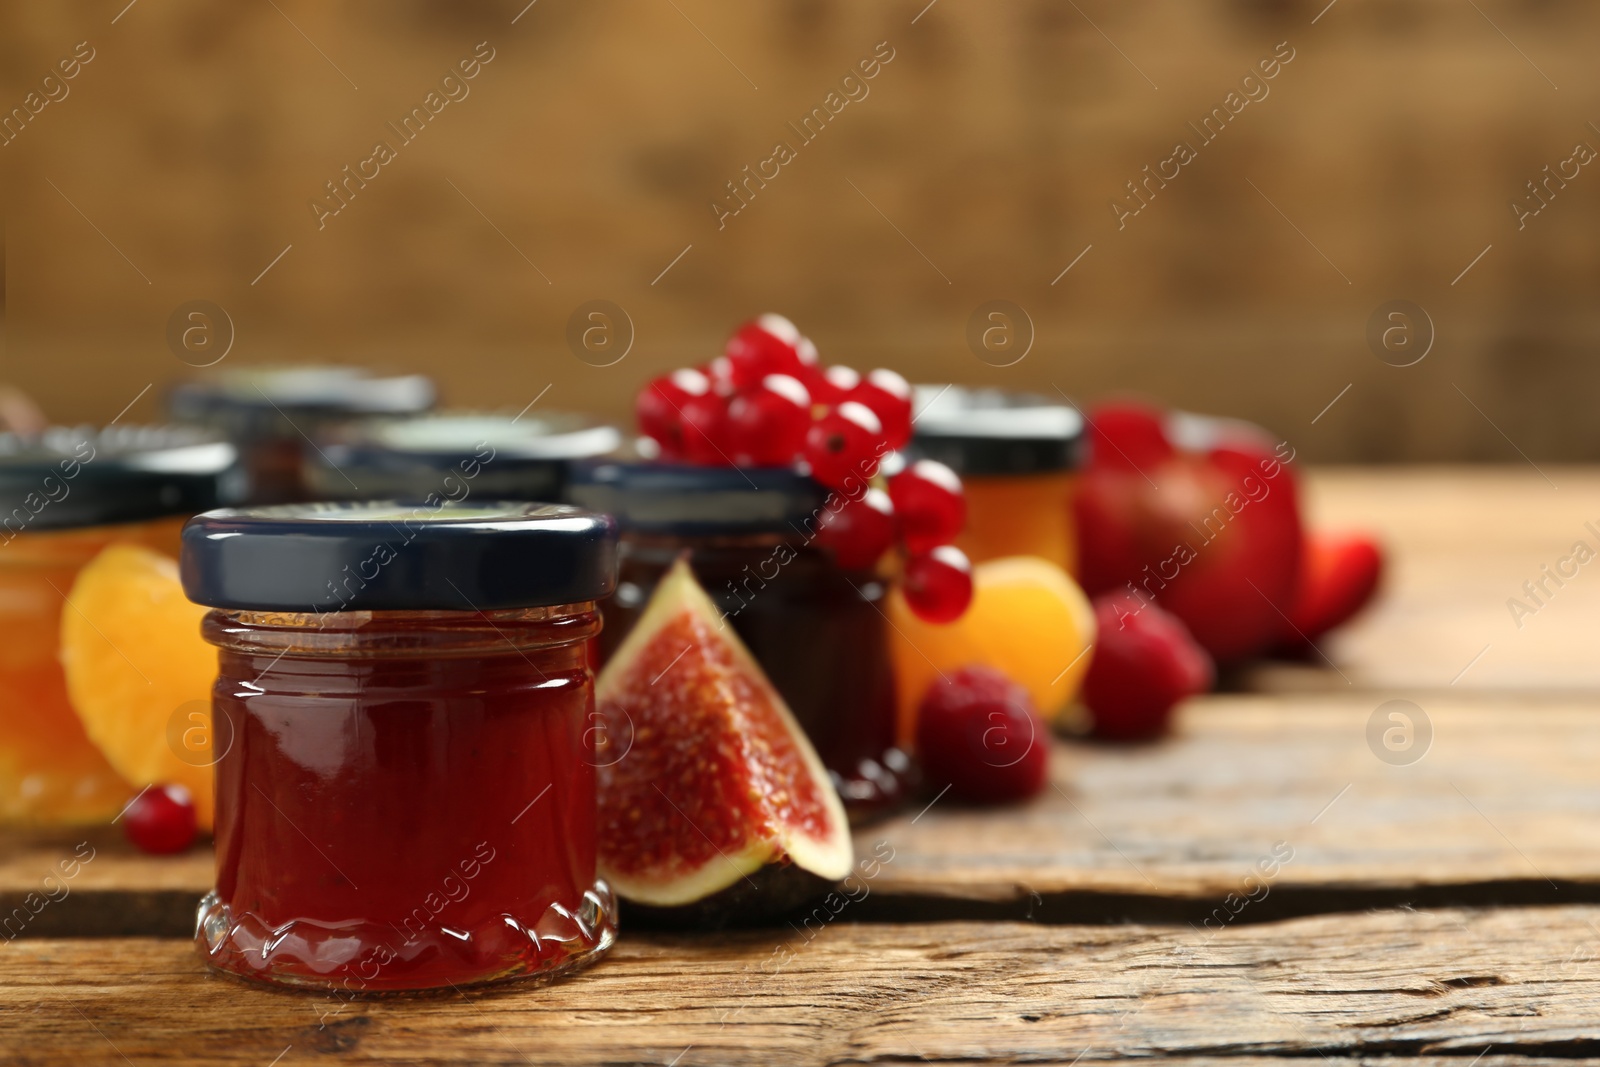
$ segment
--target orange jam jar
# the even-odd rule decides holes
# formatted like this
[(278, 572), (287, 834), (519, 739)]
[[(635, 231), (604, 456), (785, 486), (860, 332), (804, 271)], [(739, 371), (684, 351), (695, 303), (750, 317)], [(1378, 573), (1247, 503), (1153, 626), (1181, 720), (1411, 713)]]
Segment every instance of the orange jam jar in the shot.
[(1085, 457), (1084, 419), (1075, 407), (1034, 394), (953, 386), (916, 386), (913, 455), (943, 462), (961, 476), (967, 503), (967, 526), (956, 542), (973, 563), (1006, 556), (1031, 555), (1048, 560), (1077, 576), (1077, 546), (1071, 503), (1076, 477)]
[(202, 632), (221, 651), (212, 704), (215, 736), (229, 741), (216, 766), (216, 887), (200, 904), (196, 937), (203, 958), (222, 971), (265, 982), (355, 993), (446, 988), (525, 977), (552, 977), (598, 959), (614, 941), (616, 905), (597, 873), (596, 719), (587, 645), (602, 626), (597, 604), (615, 586), (616, 532), (610, 518), (559, 505), (509, 503), (421, 506), (375, 503), (293, 505), (218, 511), (199, 516), (185, 527), (181, 572), (188, 597), (210, 607)]
[(89, 739), (70, 704), (59, 656), (61, 618), (78, 571), (110, 543), (133, 542), (176, 556), (183, 519), (223, 502), (236, 456), (232, 447), (192, 431), (144, 427), (118, 427), (100, 431), (59, 427), (35, 436), (0, 434), (0, 823), (47, 824), (100, 822), (113, 818), (133, 793)]
[(175, 421), (203, 426), (222, 433), (239, 448), (247, 473), (247, 502), (260, 504), (303, 501), (315, 496), (308, 484), (307, 459), (316, 452), (315, 440), (336, 426), (377, 417), (409, 416), (431, 410), (437, 394), (432, 380), (423, 375), (377, 376), (362, 368), (342, 366), (263, 367), (214, 370), (172, 388), (167, 399), (169, 415)]

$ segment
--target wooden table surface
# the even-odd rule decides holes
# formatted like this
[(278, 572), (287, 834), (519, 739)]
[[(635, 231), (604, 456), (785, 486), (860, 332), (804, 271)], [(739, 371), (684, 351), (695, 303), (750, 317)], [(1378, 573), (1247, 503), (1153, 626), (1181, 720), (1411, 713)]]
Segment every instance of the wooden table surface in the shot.
[[(1171, 737), (1150, 746), (1055, 744), (1052, 789), (1027, 807), (987, 812), (941, 801), (859, 832), (859, 849), (891, 854), (865, 896), (825, 923), (709, 935), (625, 933), (607, 961), (567, 983), (417, 998), (355, 1000), (263, 990), (205, 972), (187, 939), (196, 896), (210, 885), (208, 853), (160, 860), (133, 855), (111, 830), (9, 836), (0, 843), (0, 915), (9, 913), (61, 858), (85, 841), (95, 857), (17, 939), (0, 943), (0, 1064), (333, 1063), (611, 1064), (1060, 1063), (1135, 1057), (1176, 1062), (1376, 1061), (1501, 1064), (1600, 1056), (1600, 931), (1600, 578), (1583, 568), (1519, 626), (1506, 604), (1581, 539), (1600, 549), (1600, 471), (1520, 468), (1321, 471), (1309, 481), (1311, 507), (1322, 524), (1372, 526), (1387, 537), (1394, 559), (1387, 595), (1369, 615), (1322, 645), (1330, 662), (1261, 665), (1236, 674), (1229, 689), (1186, 705)], [(1381, 703), (1411, 700), (1432, 731), (1423, 757), (1386, 763), (1367, 742), (1368, 721)]]

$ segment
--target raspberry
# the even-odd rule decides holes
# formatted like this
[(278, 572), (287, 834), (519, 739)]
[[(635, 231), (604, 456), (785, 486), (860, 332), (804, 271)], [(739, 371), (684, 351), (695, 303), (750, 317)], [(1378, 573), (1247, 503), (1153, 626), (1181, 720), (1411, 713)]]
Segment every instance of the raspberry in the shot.
[(916, 747), (928, 784), (937, 790), (947, 784), (956, 798), (978, 803), (1002, 803), (1031, 797), (1046, 787), (1048, 775), (1048, 732), (1034, 708), (1028, 691), (993, 668), (974, 664), (933, 685), (922, 700), (917, 718)]
[(918, 460), (890, 478), (888, 491), (901, 525), (902, 537), (908, 550), (914, 553), (925, 552), (954, 540), (965, 525), (966, 505), (960, 478), (948, 467), (933, 460)]
[(182, 852), (190, 846), (196, 837), (197, 825), (195, 805), (188, 789), (179, 785), (152, 785), (135, 798), (121, 816), (124, 832), (130, 842), (144, 852), (161, 855)]
[(790, 375), (770, 374), (755, 388), (735, 396), (728, 408), (728, 436), (735, 461), (742, 465), (765, 466), (784, 466), (794, 462), (802, 447), (811, 424), (811, 400), (806, 388)]
[(1114, 592), (1097, 597), (1094, 602), (1098, 633), (1083, 691), (1096, 735), (1119, 740), (1152, 737), (1166, 729), (1173, 706), (1183, 699), (1209, 689), (1213, 680), (1212, 662), (1181, 621), (1152, 602), (1142, 602), (1128, 593)]
[(866, 569), (872, 567), (895, 540), (896, 522), (894, 508), (888, 495), (877, 489), (869, 489), (859, 499), (850, 500), (835, 492), (830, 496), (827, 507), (818, 520), (817, 542), (832, 550), (840, 567), (847, 569)]
[(973, 597), (973, 581), (970, 562), (960, 550), (950, 545), (941, 545), (926, 553), (912, 555), (906, 562), (901, 589), (908, 605), (919, 618), (937, 624), (952, 622), (965, 612)]
[(847, 401), (832, 409), (811, 425), (805, 439), (804, 456), (815, 479), (829, 488), (849, 490), (857, 489), (875, 474), (880, 460), (888, 450), (883, 438), (881, 425), (873, 412), (861, 404)]

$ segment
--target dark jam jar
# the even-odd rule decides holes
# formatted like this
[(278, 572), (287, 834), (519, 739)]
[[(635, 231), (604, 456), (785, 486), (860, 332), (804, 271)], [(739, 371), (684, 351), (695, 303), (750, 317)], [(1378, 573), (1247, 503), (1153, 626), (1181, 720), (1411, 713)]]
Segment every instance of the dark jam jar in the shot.
[(331, 366), (248, 367), (207, 371), (205, 376), (176, 385), (168, 395), (169, 415), (176, 421), (200, 425), (222, 432), (240, 449), (248, 475), (248, 502), (258, 504), (294, 502), (312, 499), (306, 476), (307, 458), (315, 455), (314, 441), (334, 427), (376, 417), (410, 416), (432, 409), (437, 392), (431, 380), (423, 375), (379, 376), (357, 367)]
[(526, 411), (519, 414), (449, 412), (344, 425), (328, 434), (307, 467), (308, 479), (317, 499), (439, 499), (562, 500), (572, 463), (607, 455), (619, 447), (622, 437), (615, 428), (585, 416), (567, 413)]
[(219, 650), (219, 676), (213, 692), (213, 731), (222, 754), (216, 765), (216, 886), (199, 907), (196, 941), (210, 965), (246, 978), (353, 993), (441, 988), (568, 971), (598, 958), (615, 940), (615, 906), (610, 889), (597, 877), (593, 678), (585, 649), (602, 625), (596, 605), (615, 585), (616, 533), (610, 518), (559, 505), (503, 504), (420, 506), (368, 503), (301, 505), (217, 511), (197, 517), (185, 529), (181, 572), (188, 597), (211, 608), (202, 631)]
[(801, 724), (833, 778), (852, 821), (858, 822), (893, 809), (909, 792), (910, 760), (896, 745), (896, 692), (883, 605), (889, 585), (872, 570), (847, 571), (813, 541), (827, 492), (808, 477), (786, 469), (742, 469), (643, 464), (601, 463), (576, 467), (568, 495), (578, 505), (615, 515), (622, 531), (617, 594), (602, 607), (607, 621), (599, 647), (602, 663), (638, 621), (658, 581), (678, 556), (687, 551), (696, 577), (747, 646)]

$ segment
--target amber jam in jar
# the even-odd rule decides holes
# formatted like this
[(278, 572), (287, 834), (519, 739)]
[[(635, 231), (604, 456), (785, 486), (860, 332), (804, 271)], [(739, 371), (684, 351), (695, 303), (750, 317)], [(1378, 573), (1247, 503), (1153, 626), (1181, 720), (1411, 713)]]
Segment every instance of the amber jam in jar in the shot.
[(179, 528), (186, 517), (224, 502), (236, 456), (232, 446), (189, 430), (126, 426), (100, 430), (56, 428), (37, 435), (0, 434), (0, 822), (24, 824), (84, 823), (111, 820), (134, 793), (90, 740), (71, 705), (61, 662), (61, 620), (78, 571), (111, 543), (132, 543), (177, 556)]
[(615, 515), (622, 529), (618, 591), (603, 607), (607, 623), (599, 644), (602, 663), (638, 621), (657, 583), (678, 556), (687, 551), (697, 579), (750, 650), (799, 721), (831, 775), (853, 822), (890, 811), (910, 793), (911, 760), (896, 745), (896, 692), (882, 603), (889, 590), (885, 580), (872, 571), (846, 571), (813, 540), (827, 493), (810, 478), (786, 469), (735, 469), (646, 464), (600, 463), (575, 467), (568, 494), (576, 503)]
[(1039, 395), (998, 390), (926, 385), (916, 387), (916, 422), (911, 454), (945, 463), (961, 477), (967, 502), (967, 523), (956, 543), (974, 564), (999, 557), (1024, 555), (1041, 557), (1077, 575), (1077, 543), (1071, 504), (1077, 473), (1084, 459), (1084, 420), (1075, 407)]
[(614, 585), (616, 534), (610, 519), (571, 507), (513, 503), (425, 506), (367, 503), (282, 506), (211, 512), (184, 529), (183, 580), (190, 598), (212, 607), (202, 631), (219, 648), (220, 672), (213, 694), (214, 736), (231, 741), (216, 765), (216, 889), (200, 904), (198, 946), (212, 966), (247, 978), (354, 993), (440, 988), (565, 972), (597, 959), (615, 939), (615, 902), (597, 872), (593, 680), (586, 647), (602, 625), (596, 604)]
[(312, 443), (333, 428), (373, 418), (407, 416), (431, 410), (437, 394), (432, 380), (422, 375), (377, 376), (362, 368), (343, 366), (265, 366), (207, 370), (204, 376), (178, 384), (168, 394), (168, 410), (173, 420), (204, 426), (225, 434), (241, 451), (248, 476), (248, 502), (261, 504), (302, 501), (314, 497), (308, 483), (307, 462), (317, 452)]

